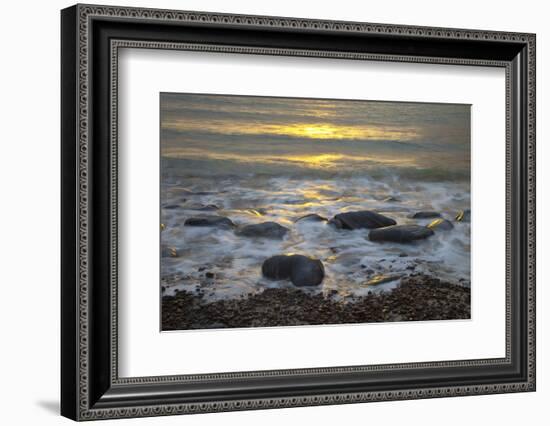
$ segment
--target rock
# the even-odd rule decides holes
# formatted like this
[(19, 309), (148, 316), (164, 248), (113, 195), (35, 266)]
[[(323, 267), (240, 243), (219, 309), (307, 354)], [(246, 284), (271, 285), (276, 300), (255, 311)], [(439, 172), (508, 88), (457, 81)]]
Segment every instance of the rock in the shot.
[(211, 278), (209, 279), (215, 278), (215, 274), (212, 272), (206, 272), (205, 275), (206, 278)]
[(371, 229), (385, 227), (393, 225), (396, 225), (395, 220), (375, 212), (366, 210), (364, 211), (360, 211), (341, 213), (334, 216), (335, 217), (328, 222), (334, 225), (339, 229), (347, 229), (352, 230), (364, 228)]
[(279, 239), (284, 237), (289, 230), (275, 222), (263, 222), (263, 223), (247, 225), (243, 227), (237, 231), (237, 235), (248, 237), (277, 238)]
[(470, 209), (466, 209), (466, 210), (461, 211), (456, 215), (455, 220), (459, 222), (470, 222), (471, 218), (471, 211)]
[(275, 280), (289, 279), (292, 266), (292, 256), (282, 255), (277, 255), (269, 258), (264, 261), (262, 265), (262, 274), (267, 278)]
[(324, 277), (324, 268), (322, 263), (319, 259), (314, 259), (301, 255), (276, 255), (265, 260), (262, 266), (262, 274), (267, 278), (277, 280), (286, 279), (290, 279), (293, 284), (298, 287), (305, 286), (315, 286), (320, 284)]
[(448, 220), (440, 218), (434, 220), (429, 224), (427, 226), (428, 228), (434, 230), (450, 230), (454, 228), (454, 225)]
[(431, 211), (420, 211), (422, 212), (417, 212), (412, 215), (412, 218), (417, 219), (421, 219), (438, 218), (442, 216), (439, 212)]
[(381, 201), (386, 202), (400, 202), (401, 200), (400, 198), (393, 196), (388, 196)]
[(306, 286), (316, 286), (320, 284), (324, 277), (324, 268), (322, 263), (319, 259), (314, 259), (301, 255), (293, 255), (292, 260), (290, 277), (291, 281), (294, 285), (299, 287)]
[(368, 280), (365, 285), (370, 286), (377, 285), (397, 280), (401, 278), (401, 276), (399, 275), (387, 275), (383, 274), (381, 275), (377, 275)]
[(219, 210), (219, 207), (213, 204), (204, 205), (202, 204), (185, 204), (182, 208), (187, 210), (206, 211), (214, 211)]
[(263, 208), (254, 209), (250, 208), (252, 209), (246, 209), (245, 212), (251, 215), (256, 216), (264, 216), (267, 212), (267, 210)]
[(162, 208), (166, 210), (170, 210), (177, 209), (181, 207), (179, 204), (169, 204), (162, 207)]
[(161, 246), (161, 257), (177, 257), (179, 256), (176, 248), (163, 246), (162, 248)]
[(368, 238), (371, 241), (383, 242), (382, 241), (402, 243), (408, 243), (417, 240), (426, 238), (434, 234), (432, 230), (426, 227), (415, 225), (396, 225), (370, 231)]
[(308, 214), (297, 219), (294, 221), (296, 222), (300, 221), (315, 222), (327, 221), (328, 219), (317, 214), (313, 213), (312, 214)]
[(207, 227), (213, 227), (224, 228), (226, 229), (235, 227), (234, 223), (229, 219), (225, 217), (219, 216), (199, 216), (197, 217), (192, 217), (185, 220), (184, 226)]

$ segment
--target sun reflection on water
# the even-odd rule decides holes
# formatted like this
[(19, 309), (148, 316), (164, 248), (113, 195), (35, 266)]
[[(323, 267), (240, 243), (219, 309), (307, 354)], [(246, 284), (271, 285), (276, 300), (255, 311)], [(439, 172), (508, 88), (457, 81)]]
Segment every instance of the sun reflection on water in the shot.
[(311, 154), (283, 154), (279, 155), (269, 154), (252, 154), (250, 153), (242, 154), (235, 152), (214, 152), (207, 149), (193, 148), (176, 148), (178, 149), (165, 150), (162, 156), (174, 158), (210, 160), (224, 160), (233, 161), (241, 163), (255, 163), (274, 164), (281, 165), (285, 163), (315, 169), (335, 169), (354, 164), (362, 163), (366, 165), (383, 165), (399, 167), (412, 167), (418, 165), (417, 159), (411, 156), (383, 155), (349, 155), (330, 152)]
[(414, 140), (421, 136), (421, 132), (417, 128), (404, 126), (388, 126), (357, 124), (348, 125), (318, 122), (284, 123), (255, 123), (239, 121), (233, 121), (211, 119), (207, 121), (201, 120), (191, 120), (174, 119), (162, 121), (163, 130), (173, 130), (181, 132), (188, 132), (197, 131), (229, 135), (288, 136), (286, 137), (326, 140), (375, 140), (406, 141)]

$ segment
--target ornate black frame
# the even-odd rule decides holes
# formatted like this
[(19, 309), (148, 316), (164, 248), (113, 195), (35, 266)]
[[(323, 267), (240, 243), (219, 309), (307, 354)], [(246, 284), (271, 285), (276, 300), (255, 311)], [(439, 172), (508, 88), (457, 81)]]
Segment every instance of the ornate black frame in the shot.
[[(535, 35), (529, 34), (345, 22), (82, 5), (76, 5), (61, 12), (62, 41), (62, 119), (62, 284), (61, 293), (62, 339), (61, 414), (75, 420), (160, 415), (467, 395), (535, 390)], [(117, 364), (117, 125), (117, 50), (122, 47), (216, 51), (273, 55), (291, 55), (354, 59), (494, 66), (506, 68), (507, 138), (507, 253), (506, 257), (507, 297), (506, 354), (504, 358), (390, 365), (331, 367), (319, 369), (285, 370), (182, 376), (119, 378)]]

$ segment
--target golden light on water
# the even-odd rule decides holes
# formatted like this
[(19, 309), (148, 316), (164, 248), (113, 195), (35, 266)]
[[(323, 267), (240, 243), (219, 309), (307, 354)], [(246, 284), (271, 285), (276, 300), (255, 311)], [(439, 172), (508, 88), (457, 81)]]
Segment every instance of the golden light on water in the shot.
[(222, 160), (234, 161), (244, 163), (251, 163), (260, 162), (266, 164), (270, 164), (279, 165), (286, 162), (307, 168), (316, 169), (329, 169), (342, 167), (343, 163), (360, 163), (376, 165), (401, 166), (417, 166), (416, 160), (412, 157), (406, 156), (384, 155), (350, 155), (334, 153), (308, 154), (272, 155), (227, 153), (217, 152), (212, 152), (207, 149), (189, 148), (164, 149), (163, 156), (175, 158)]
[(344, 128), (335, 126), (328, 124), (297, 124), (299, 125), (284, 126), (279, 129), (274, 129), (280, 131), (280, 133), (292, 136), (303, 137), (317, 139), (339, 139), (348, 138), (354, 135), (357, 139), (357, 132), (353, 132), (351, 128)]
[(409, 129), (387, 128), (371, 126), (347, 126), (317, 123), (302, 123), (284, 126), (274, 126), (272, 130), (275, 134), (306, 138), (315, 139), (330, 139), (334, 140), (351, 139), (355, 139), (398, 140), (411, 140), (418, 136), (417, 132), (413, 129)]
[(232, 135), (283, 136), (299, 138), (322, 140), (381, 140), (404, 141), (416, 139), (421, 135), (417, 129), (410, 127), (391, 127), (360, 125), (346, 125), (316, 122), (306, 123), (261, 123), (220, 120), (197, 121), (189, 120), (167, 120), (162, 123), (163, 129), (187, 132), (194, 131)]
[(305, 165), (316, 167), (329, 167), (339, 160), (343, 159), (344, 155), (340, 154), (324, 153), (325, 154), (307, 155), (290, 155), (283, 158), (287, 161), (297, 163), (302, 163)]

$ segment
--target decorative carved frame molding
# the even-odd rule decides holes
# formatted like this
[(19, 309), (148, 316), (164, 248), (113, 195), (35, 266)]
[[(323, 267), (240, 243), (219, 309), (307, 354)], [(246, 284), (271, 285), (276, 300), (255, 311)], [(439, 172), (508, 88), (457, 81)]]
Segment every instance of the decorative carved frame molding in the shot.
[[(74, 81), (64, 86), (63, 105), (64, 119), (74, 119), (72, 130), (65, 125), (63, 135), (63, 177), (75, 180), (70, 184), (63, 183), (65, 216), (75, 213), (73, 226), (65, 226), (63, 257), (65, 276), (63, 280), (63, 339), (62, 414), (81, 420), (300, 406), (528, 391), (535, 390), (535, 36), (531, 34), (301, 19), (84, 5), (78, 5), (64, 11), (63, 49), (66, 59), (75, 63), (64, 64), (65, 75), (71, 74)], [(118, 329), (117, 324), (117, 116), (118, 52), (119, 48), (150, 48), (286, 56), (306, 56), (345, 59), (492, 66), (506, 68), (507, 201), (506, 226), (507, 237), (506, 282), (506, 358), (424, 363), (286, 370), (182, 376), (119, 378), (117, 364)], [(108, 391), (103, 397), (91, 396), (99, 392), (90, 389), (91, 375), (97, 373), (89, 363), (95, 337), (90, 329), (91, 320), (90, 271), (93, 258), (90, 251), (92, 203), (90, 115), (93, 107), (90, 74), (93, 44), (91, 34), (92, 22), (97, 19), (115, 22), (131, 22), (180, 25), (185, 24), (307, 32), (312, 31), (330, 34), (356, 34), (386, 37), (410, 37), (415, 40), (440, 40), (515, 44), (526, 51), (521, 60), (526, 71), (525, 80), (517, 81), (513, 78), (520, 64), (511, 60), (406, 55), (268, 47), (262, 47), (112, 38), (109, 45), (110, 131), (110, 274), (109, 339), (111, 348), (108, 369)], [(302, 378), (312, 374), (319, 377), (337, 374), (378, 372), (400, 370), (512, 365), (513, 324), (519, 314), (512, 311), (512, 297), (519, 297), (511, 282), (519, 278), (513, 274), (511, 259), (516, 248), (512, 246), (516, 224), (512, 218), (514, 182), (512, 178), (514, 164), (518, 161), (526, 182), (518, 182), (525, 223), (525, 270), (526, 282), (522, 283), (526, 311), (520, 315), (525, 322), (525, 358), (521, 379), (482, 384), (403, 388), (389, 390), (317, 393), (309, 395), (297, 395), (250, 398), (234, 398), (187, 402), (162, 400), (152, 403), (140, 401), (127, 389), (138, 386), (143, 388), (175, 384), (202, 382), (214, 387), (223, 381), (285, 377)], [(525, 105), (515, 105), (513, 99), (521, 89), (525, 92)], [(520, 114), (524, 129), (513, 128), (511, 124), (514, 114)], [(512, 140), (519, 136), (522, 145), (520, 153), (513, 151)], [(524, 130), (526, 137), (513, 133)], [(69, 114), (67, 107), (76, 110)]]

